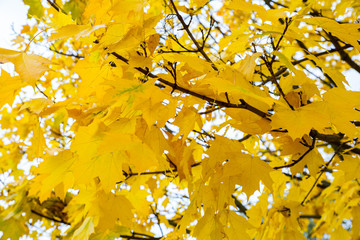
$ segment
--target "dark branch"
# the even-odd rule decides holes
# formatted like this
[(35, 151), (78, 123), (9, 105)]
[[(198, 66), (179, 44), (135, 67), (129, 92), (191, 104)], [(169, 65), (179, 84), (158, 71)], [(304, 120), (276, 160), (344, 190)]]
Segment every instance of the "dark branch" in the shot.
[(281, 166), (274, 167), (275, 170), (283, 168), (291, 167), (295, 165), (301, 161), (305, 156), (313, 150), (315, 146), (316, 138), (314, 137), (312, 141), (312, 145), (310, 146), (308, 146), (308, 150), (303, 154), (296, 160), (292, 160), (294, 161), (290, 164), (285, 165)]
[(73, 54), (69, 54), (61, 52), (55, 49), (51, 49), (50, 47), (50, 50), (56, 53), (64, 56), (73, 57), (80, 59), (83, 59), (84, 57), (84, 56)]
[(253, 135), (250, 134), (248, 134), (246, 135), (237, 141), (242, 142), (248, 139)]
[(354, 148), (351, 146), (346, 144), (342, 144), (341, 141), (343, 137), (343, 135), (330, 135), (322, 134), (318, 132), (315, 130), (311, 130), (310, 135), (310, 136), (315, 137), (319, 140), (321, 140), (337, 147), (338, 147), (341, 145), (342, 145), (342, 149), (344, 150), (351, 149), (348, 151), (359, 155), (360, 155), (360, 149), (358, 148)]
[[(197, 49), (207, 61), (211, 63), (214, 70), (218, 71), (217, 67), (215, 65), (207, 55), (204, 51), (202, 46), (199, 45), (199, 44), (191, 32), (189, 28), (188, 24), (186, 24), (184, 20), (178, 11), (173, 1), (174, 0), (170, 0), (170, 2), (175, 13), (177, 17), (181, 23), (184, 29), (187, 33), (190, 38), (195, 45)], [(204, 41), (203, 46), (205, 45), (205, 42)], [(210, 31), (211, 27), (209, 30)]]
[[(310, 53), (309, 51), (309, 54), (313, 54), (312, 55), (317, 57), (332, 53), (342, 51), (349, 48), (352, 48), (353, 46), (349, 44), (347, 44), (339, 48), (330, 49), (330, 50), (317, 53)], [(307, 58), (305, 57), (299, 60), (292, 61), (292, 64), (295, 65), (299, 64), (310, 59)]]
[[(175, 169), (162, 170), (156, 171), (142, 172), (138, 173), (128, 172), (130, 173), (124, 172), (124, 176), (126, 176), (126, 180), (133, 176), (148, 175), (153, 175), (162, 174), (164, 175), (172, 173), (176, 173), (178, 171), (177, 168), (173, 168)], [(191, 165), (191, 167), (195, 167), (200, 165), (201, 163), (202, 162), (198, 162)], [(120, 184), (124, 182), (122, 181), (120, 181), (115, 184)]]
[(321, 219), (321, 216), (319, 215), (307, 215), (303, 214), (305, 215), (300, 215), (299, 218), (303, 218), (310, 219), (310, 218), (315, 219)]
[[(241, 104), (237, 104), (225, 102), (220, 100), (217, 100), (207, 96), (203, 95), (182, 87), (157, 76), (149, 71), (139, 67), (135, 67), (136, 70), (146, 75), (151, 78), (153, 78), (157, 80), (163, 84), (170, 87), (174, 90), (176, 90), (190, 95), (206, 101), (210, 103), (211, 104), (216, 104), (220, 107), (235, 108), (239, 108), (246, 109), (254, 113), (259, 116), (268, 120), (269, 114), (262, 111), (250, 105), (244, 101), (242, 99)], [(114, 52), (110, 53), (120, 60), (126, 63), (130, 62), (124, 57)]]
[(51, 217), (38, 212), (32, 209), (31, 208), (31, 212), (34, 214), (46, 219), (59, 223), (63, 223), (64, 224), (69, 225), (71, 224), (67, 222), (61, 219), (62, 220), (56, 219)]
[(47, 1), (55, 10), (59, 12), (60, 9), (59, 8), (55, 3), (50, 0), (47, 0)]
[(314, 183), (307, 194), (304, 198), (301, 203), (301, 205), (305, 205), (304, 204), (307, 198), (310, 194), (317, 184), (319, 180), (335, 157), (342, 149), (342, 145), (340, 145), (335, 151), (335, 152), (330, 160), (325, 164), (324, 169), (322, 169), (319, 175), (316, 179)]
[(339, 43), (337, 38), (333, 36), (329, 31), (329, 33), (325, 32), (329, 38), (332, 44), (334, 45), (336, 49), (340, 49), (338, 51), (342, 60), (344, 61), (351, 67), (355, 70), (360, 73), (360, 65), (356, 64), (351, 58), (342, 48)]

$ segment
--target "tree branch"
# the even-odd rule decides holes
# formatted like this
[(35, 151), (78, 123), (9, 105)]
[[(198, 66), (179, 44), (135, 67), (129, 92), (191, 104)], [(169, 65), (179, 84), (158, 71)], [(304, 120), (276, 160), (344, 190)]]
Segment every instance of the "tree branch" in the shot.
[[(336, 52), (339, 52), (349, 48), (352, 48), (353, 46), (349, 44), (347, 44), (339, 48), (330, 49), (330, 50), (317, 53), (306, 52), (309, 54), (313, 54), (312, 55), (317, 57), (328, 54)], [(307, 58), (305, 57), (299, 60), (292, 61), (292, 64), (295, 65), (299, 64), (310, 59)]]
[[(291, 110), (294, 110), (294, 108), (288, 101), (285, 97), (285, 94), (282, 89), (280, 85), (277, 80), (277, 75), (274, 73), (273, 68), (273, 64), (275, 60), (276, 56), (274, 53), (270, 61), (268, 61), (268, 58), (266, 54), (265, 57), (261, 57), (265, 63), (265, 64), (269, 71), (271, 75), (271, 77), (270, 79), (273, 84), (275, 84), (281, 95)], [(291, 21), (291, 19), (285, 18), (285, 27), (282, 34), (279, 39), (273, 50), (273, 52), (275, 52), (279, 50), (280, 44), (290, 25)]]
[(47, 0), (47, 1), (55, 10), (59, 12), (60, 9), (59, 8), (55, 3), (50, 0)]
[(135, 232), (132, 232), (132, 235), (120, 235), (121, 238), (124, 238), (129, 240), (131, 239), (148, 240), (157, 240), (163, 238), (161, 237), (154, 237), (147, 234), (143, 234)]
[(339, 145), (332, 157), (325, 165), (324, 169), (321, 170), (319, 175), (316, 179), (314, 183), (307, 194), (304, 198), (301, 203), (301, 205), (305, 205), (304, 204), (307, 198), (315, 187), (316, 185), (317, 187), (317, 183), (327, 168), (333, 160), (338, 153), (339, 153), (342, 148), (342, 145)]
[[(165, 174), (171, 173), (178, 172), (177, 168), (173, 168), (175, 169), (164, 170), (154, 171), (144, 172), (136, 173), (130, 172), (128, 173), (124, 171), (124, 174), (126, 178), (126, 180), (133, 176), (146, 175), (153, 175), (162, 174), (167, 175)], [(200, 165), (201, 163), (202, 162), (198, 162), (191, 165), (190, 167), (195, 167)], [(116, 184), (120, 184), (124, 181), (118, 181), (120, 182), (116, 182)]]
[(360, 73), (360, 66), (354, 62), (351, 58), (342, 48), (339, 43), (337, 38), (332, 35), (331, 32), (327, 33), (324, 29), (324, 31), (327, 35), (329, 38), (331, 42), (335, 47), (336, 49), (340, 49), (338, 51), (342, 60), (344, 61), (351, 67), (359, 73)]
[(69, 225), (71, 224), (67, 222), (61, 219), (61, 220), (56, 219), (51, 217), (38, 212), (32, 209), (31, 208), (31, 212), (34, 214), (46, 219), (59, 223), (63, 223), (64, 224)]
[[(207, 61), (211, 63), (214, 70), (218, 71), (218, 69), (215, 65), (207, 55), (197, 41), (193, 35), (189, 28), (189, 25), (187, 25), (182, 17), (178, 11), (173, 1), (174, 0), (170, 0), (170, 2), (175, 13), (177, 17), (181, 23), (184, 29), (187, 33), (190, 38), (195, 45), (197, 49)], [(203, 43), (203, 47), (205, 45), (205, 43)]]
[(311, 146), (308, 146), (308, 150), (303, 154), (296, 160), (292, 160), (294, 161), (290, 164), (285, 165), (281, 166), (274, 167), (273, 169), (277, 170), (283, 168), (291, 167), (295, 165), (301, 161), (305, 156), (313, 150), (315, 146), (316, 139), (315, 136), (312, 140), (312, 142)]
[[(216, 104), (221, 107), (246, 109), (265, 119), (270, 120), (269, 118), (270, 114), (264, 112), (250, 105), (243, 100), (242, 99), (241, 104), (237, 104), (225, 102), (220, 100), (217, 100), (207, 96), (203, 95), (182, 87), (176, 84), (159, 77), (156, 75), (140, 67), (135, 67), (136, 70), (146, 75), (151, 78), (153, 78), (157, 80), (163, 84), (170, 87), (174, 90), (177, 90), (183, 93), (185, 93), (200, 99), (207, 101), (210, 105), (215, 104)], [(128, 64), (129, 60), (122, 56), (114, 52), (110, 53), (115, 56), (118, 59)]]
[(327, 143), (338, 147), (341, 145), (342, 145), (342, 149), (347, 150), (348, 148), (350, 152), (360, 155), (360, 149), (358, 148), (353, 148), (352, 146), (345, 144), (341, 143), (341, 141), (343, 137), (342, 135), (330, 135), (322, 134), (318, 132), (315, 130), (311, 130), (310, 133), (310, 135), (311, 137), (315, 137), (319, 140), (321, 140)]
[(310, 218), (315, 219), (321, 219), (321, 216), (319, 215), (307, 215), (303, 214), (305, 215), (300, 215), (299, 218), (303, 218), (310, 219)]
[(69, 54), (58, 51), (59, 50), (49, 48), (49, 50), (50, 50), (56, 53), (64, 56), (73, 57), (80, 59), (83, 59), (84, 57), (84, 56), (72, 54)]
[(51, 7), (52, 7), (57, 11), (59, 12), (60, 11), (65, 14), (67, 14), (55, 1), (47, 0), (47, 1)]

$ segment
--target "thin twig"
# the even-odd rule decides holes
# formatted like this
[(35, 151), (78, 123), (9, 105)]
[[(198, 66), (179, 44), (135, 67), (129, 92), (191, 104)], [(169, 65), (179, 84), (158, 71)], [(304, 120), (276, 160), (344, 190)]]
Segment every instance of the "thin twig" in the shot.
[(240, 139), (239, 138), (238, 142), (242, 142), (248, 139), (253, 135), (250, 134), (248, 134), (246, 135)]
[(308, 146), (308, 150), (303, 154), (296, 160), (292, 160), (294, 161), (290, 164), (285, 165), (281, 166), (274, 167), (273, 169), (277, 170), (278, 169), (284, 168), (291, 167), (295, 165), (300, 162), (300, 161), (304, 159), (305, 156), (313, 150), (315, 146), (316, 138), (314, 137), (312, 141), (312, 142), (311, 146)]
[[(164, 79), (159, 77), (156, 75), (140, 67), (135, 67), (136, 70), (146, 75), (151, 78), (153, 78), (157, 80), (163, 84), (181, 92), (184, 93), (188, 94), (195, 97), (206, 101), (210, 104), (216, 104), (221, 107), (234, 108), (239, 108), (246, 109), (265, 119), (270, 120), (269, 118), (270, 114), (264, 112), (252, 106), (241, 99), (241, 104), (238, 104), (230, 103), (215, 99), (190, 90), (175, 84)], [(120, 60), (128, 64), (129, 60), (122, 56), (114, 52), (110, 53)]]
[(50, 50), (56, 53), (64, 56), (73, 57), (80, 59), (83, 59), (84, 57), (84, 56), (73, 54), (69, 54), (61, 52), (55, 49), (51, 49), (50, 47)]
[(70, 223), (69, 223), (64, 220), (59, 220), (43, 214), (32, 209), (31, 208), (31, 212), (34, 214), (46, 219), (59, 223), (64, 223), (62, 224), (70, 225)]
[[(36, 83), (35, 86), (40, 93), (44, 95), (47, 99), (50, 99), (49, 96), (40, 89)], [(53, 103), (55, 103), (54, 100)]]
[(305, 202), (307, 198), (310, 194), (317, 184), (317, 183), (321, 177), (324, 173), (327, 168), (333, 160), (337, 154), (338, 154), (342, 147), (342, 145), (340, 145), (336, 150), (332, 157), (331, 158), (325, 165), (324, 169), (322, 170), (321, 170), (319, 175), (316, 179), (314, 183), (307, 194), (304, 198), (302, 202), (301, 201), (301, 205), (304, 205), (304, 201)]
[(344, 61), (351, 67), (359, 73), (360, 73), (360, 65), (356, 64), (351, 58), (341, 47), (336, 37), (334, 37), (329, 31), (329, 33), (324, 30), (324, 31), (327, 35), (329, 38), (331, 42), (335, 47), (336, 49), (340, 49), (338, 51), (340, 55), (341, 59), (342, 60)]
[[(135, 176), (148, 175), (152, 175), (163, 174), (165, 175), (171, 173), (176, 173), (178, 171), (175, 167), (174, 169), (166, 170), (153, 171), (147, 172), (134, 173), (132, 172), (126, 173), (128, 172), (124, 172), (125, 177), (126, 175), (126, 180), (130, 178), (131, 177)], [(195, 167), (201, 165), (201, 162), (199, 162), (191, 165), (190, 167)], [(120, 181), (115, 184), (120, 184), (124, 182), (125, 181)]]
[(55, 3), (50, 0), (47, 0), (47, 1), (55, 10), (59, 12), (60, 9), (59, 8)]
[(177, 17), (181, 23), (184, 29), (187, 33), (190, 38), (195, 45), (198, 50), (206, 60), (212, 64), (212, 68), (217, 71), (218, 71), (218, 69), (215, 65), (207, 55), (204, 51), (203, 48), (204, 47), (201, 47), (193, 35), (189, 28), (189, 25), (185, 23), (184, 19), (182, 17), (178, 11), (173, 1), (174, 0), (170, 0), (171, 5), (177, 16)]
[[(150, 204), (150, 207), (152, 211), (152, 212), (155, 216), (157, 220), (157, 224), (160, 230), (162, 238), (164, 235), (164, 234), (160, 224), (161, 223), (160, 221), (160, 217), (159, 219), (158, 213), (156, 213), (154, 209)], [(157, 209), (157, 206), (155, 202), (155, 206)]]

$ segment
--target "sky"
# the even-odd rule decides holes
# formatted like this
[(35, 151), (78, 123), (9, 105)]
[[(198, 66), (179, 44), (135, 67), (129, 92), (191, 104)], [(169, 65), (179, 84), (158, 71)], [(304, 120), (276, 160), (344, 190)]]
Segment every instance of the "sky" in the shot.
[(0, 48), (10, 48), (15, 50), (15, 48), (11, 46), (11, 39), (15, 37), (14, 30), (17, 32), (20, 32), (22, 28), (21, 26), (26, 23), (27, 16), (26, 15), (28, 7), (23, 4), (21, 0), (0, 0), (0, 30), (1, 34), (0, 41)]

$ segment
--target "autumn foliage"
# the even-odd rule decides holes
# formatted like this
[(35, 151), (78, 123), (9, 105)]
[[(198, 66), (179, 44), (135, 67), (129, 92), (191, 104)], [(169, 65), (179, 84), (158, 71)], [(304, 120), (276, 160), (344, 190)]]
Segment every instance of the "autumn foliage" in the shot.
[(228, 239), (360, 239), (360, 92), (352, 92), (343, 73), (347, 70), (360, 73), (359, 53), (360, 49), (359, 1), (311, 0), (296, 1), (284, 0), (178, 0), (23, 0), (29, 7), (28, 16), (31, 20), (14, 39), (14, 50), (0, 48), (0, 62), (9, 67), (14, 66), (14, 72), (1, 70), (0, 83), (1, 126), (0, 157), (1, 170), (0, 227), (3, 239), (17, 239), (25, 235), (34, 238), (47, 237), (53, 239), (189, 239), (209, 240)]

